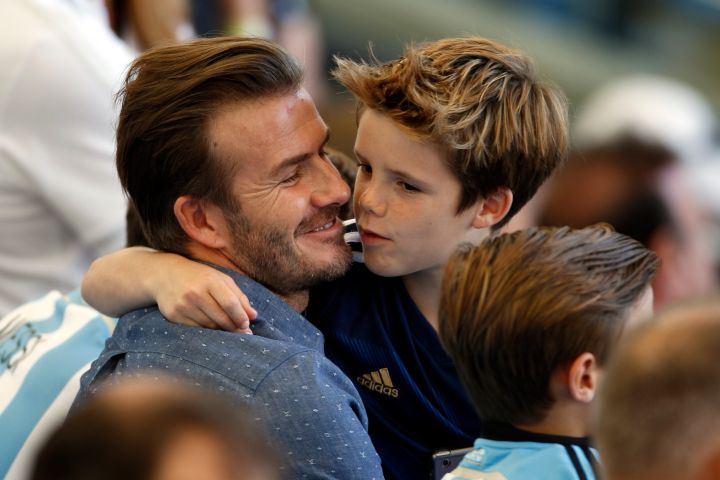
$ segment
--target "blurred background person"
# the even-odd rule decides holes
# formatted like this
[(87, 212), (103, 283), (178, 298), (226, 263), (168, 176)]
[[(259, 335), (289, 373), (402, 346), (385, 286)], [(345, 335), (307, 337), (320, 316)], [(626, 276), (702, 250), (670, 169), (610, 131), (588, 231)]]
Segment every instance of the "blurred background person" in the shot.
[(38, 298), (51, 290), (70, 291), (78, 285), (89, 263), (98, 256), (122, 247), (125, 234), (124, 212), (126, 208), (114, 164), (114, 130), (117, 114), (113, 105), (113, 97), (120, 85), (120, 78), (136, 52), (158, 45), (187, 40), (193, 37), (188, 0), (168, 0), (145, 2), (134, 0), (9, 0), (3, 3), (0, 19), (0, 140), (0, 317), (22, 303)]
[(124, 40), (135, 52), (140, 52), (152, 47), (189, 40), (195, 37), (195, 32), (192, 21), (190, 0), (105, 0), (108, 10), (110, 26), (117, 36)]
[(0, 316), (14, 307), (54, 289), (69, 291), (79, 285), (82, 275), (92, 259), (122, 246), (125, 231), (124, 216), (125, 204), (113, 162), (115, 112), (112, 103), (122, 73), (132, 58), (131, 53), (108, 27), (103, 2), (88, 0), (9, 0), (3, 3), (0, 21), (0, 149)]
[(706, 177), (705, 165), (711, 164), (715, 145), (715, 118), (710, 107), (698, 93), (684, 84), (664, 78), (644, 75), (616, 80), (596, 92), (579, 108), (574, 129), (574, 152), (566, 166), (548, 185), (536, 208), (539, 225), (569, 225), (577, 228), (603, 221), (611, 224), (619, 231), (637, 239), (660, 256), (662, 265), (654, 281), (655, 303), (659, 306), (708, 295), (717, 288), (717, 240), (711, 236), (713, 220), (720, 211), (720, 205), (707, 202), (709, 195), (694, 183), (699, 171)]
[(82, 275), (93, 257), (121, 247), (127, 237), (127, 245), (146, 245), (143, 235), (122, 194), (115, 169), (114, 153), (116, 113), (112, 103), (123, 73), (136, 52), (158, 45), (186, 40), (192, 33), (187, 0), (155, 0), (151, 3), (132, 0), (11, 0), (4, 3), (0, 17), (0, 63), (0, 187), (0, 415), (0, 431), (13, 433), (0, 442), (0, 478), (26, 478), (30, 460), (48, 433), (64, 417), (79, 388), (79, 377), (102, 349), (117, 322), (86, 305), (78, 289)]
[(191, 387), (170, 378), (156, 377), (151, 372), (147, 376), (127, 379), (107, 387), (68, 417), (67, 421), (52, 434), (40, 451), (30, 480), (90, 479), (123, 480), (279, 480), (280, 464), (262, 432), (257, 427), (249, 410), (229, 403), (216, 394)]
[(623, 342), (611, 360), (600, 393), (596, 438), (609, 480), (712, 480), (720, 478), (720, 364), (717, 359), (720, 348), (720, 303), (716, 300), (702, 304), (687, 304), (671, 309), (652, 322), (647, 323)]
[[(30, 467), (39, 447), (44, 443), (47, 437), (64, 419), (80, 387), (80, 377), (102, 350), (106, 340), (112, 333), (118, 320), (104, 315), (84, 303), (78, 287), (65, 294), (55, 289), (38, 299), (19, 306), (0, 319), (0, 432), (13, 432), (0, 442), (0, 477), (9, 480), (25, 480), (28, 476)], [(126, 246), (148, 245), (133, 207), (129, 205), (126, 217), (127, 225)]]
[(317, 104), (321, 105), (327, 100), (329, 76), (327, 72), (325, 45), (321, 24), (314, 15), (308, 0), (191, 0), (192, 15), (195, 29), (200, 36), (234, 35), (243, 36), (255, 36), (275, 41), (281, 45), (303, 65), (305, 73), (304, 85)]

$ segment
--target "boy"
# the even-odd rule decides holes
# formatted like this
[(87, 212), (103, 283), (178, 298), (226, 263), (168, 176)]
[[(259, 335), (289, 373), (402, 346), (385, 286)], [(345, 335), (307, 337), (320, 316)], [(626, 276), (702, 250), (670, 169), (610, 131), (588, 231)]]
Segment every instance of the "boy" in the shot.
[(439, 334), (442, 343), (455, 363), (458, 373), (484, 423), (480, 437), (455, 471), (445, 476), (443, 480), (500, 478), (518, 480), (542, 477), (556, 480), (597, 478), (597, 453), (590, 448), (588, 438), (591, 433), (591, 409), (607, 357), (625, 328), (652, 313), (652, 292), (650, 284), (658, 266), (657, 256), (637, 242), (604, 226), (594, 226), (579, 230), (565, 228), (535, 228), (491, 238), (479, 246), (459, 251), (449, 262), (443, 281)]
[[(355, 186), (354, 207), (366, 264), (356, 263), (344, 278), (313, 290), (305, 315), (325, 334), (325, 354), (355, 382), (368, 412), (371, 438), (381, 457), (386, 478), (427, 478), (433, 452), (469, 446), (481, 424), (460, 383), (453, 365), (439, 343), (436, 332), (441, 276), (447, 259), (459, 244), (469, 242), (477, 244), (516, 213), (563, 160), (567, 145), (567, 111), (562, 93), (536, 79), (530, 61), (521, 53), (484, 38), (472, 37), (441, 40), (407, 48), (402, 58), (375, 66), (339, 58), (335, 76), (359, 99), (358, 130), (355, 150), (360, 166)], [(242, 293), (231, 283), (199, 264), (154, 253), (126, 251), (95, 264), (85, 282), (84, 293), (92, 305), (114, 315), (157, 301), (168, 318), (181, 322), (235, 328), (246, 320), (240, 300)], [(300, 168), (290, 172), (287, 189), (306, 173)]]

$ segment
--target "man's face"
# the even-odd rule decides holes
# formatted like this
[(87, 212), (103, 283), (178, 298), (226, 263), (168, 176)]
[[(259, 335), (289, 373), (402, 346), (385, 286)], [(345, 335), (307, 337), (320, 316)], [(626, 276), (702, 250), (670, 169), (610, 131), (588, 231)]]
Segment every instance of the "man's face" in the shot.
[(235, 171), (229, 186), (234, 205), (225, 209), (225, 218), (231, 238), (231, 251), (223, 252), (241, 271), (280, 294), (287, 294), (304, 290), (321, 281), (335, 278), (343, 274), (349, 266), (351, 254), (343, 239), (342, 225), (337, 217), (340, 207), (349, 200), (350, 190), (323, 152), (328, 138), (328, 128), (320, 117), (311, 98), (303, 89), (298, 92), (227, 106), (216, 113), (209, 126), (210, 147), (215, 159), (230, 165)]

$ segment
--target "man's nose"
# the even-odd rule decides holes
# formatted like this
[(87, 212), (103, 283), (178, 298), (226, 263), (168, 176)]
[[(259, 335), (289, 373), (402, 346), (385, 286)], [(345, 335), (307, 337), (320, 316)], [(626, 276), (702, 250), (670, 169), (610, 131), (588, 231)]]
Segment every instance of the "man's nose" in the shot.
[(333, 165), (329, 161), (322, 159), (320, 166), (320, 174), (318, 177), (318, 184), (312, 194), (312, 202), (315, 207), (323, 207), (331, 205), (336, 205), (341, 206), (348, 202), (350, 198), (351, 192), (350, 188)]

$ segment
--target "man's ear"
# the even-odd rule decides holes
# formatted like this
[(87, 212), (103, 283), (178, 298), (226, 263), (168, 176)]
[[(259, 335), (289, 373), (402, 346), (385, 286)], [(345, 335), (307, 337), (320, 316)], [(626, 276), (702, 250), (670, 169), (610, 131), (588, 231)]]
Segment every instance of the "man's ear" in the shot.
[(579, 356), (571, 363), (567, 372), (568, 376), (568, 388), (571, 398), (579, 402), (588, 403), (592, 402), (597, 391), (600, 373), (600, 368), (596, 358), (592, 353), (586, 352)]
[(513, 194), (511, 190), (507, 188), (501, 188), (488, 195), (478, 202), (477, 211), (472, 223), (472, 226), (476, 228), (485, 228), (490, 227), (501, 221), (507, 214), (511, 207), (513, 200)]
[(218, 249), (228, 246), (228, 231), (224, 216), (220, 208), (210, 202), (187, 195), (177, 198), (174, 204), (174, 213), (181, 227), (191, 239), (209, 248)]

